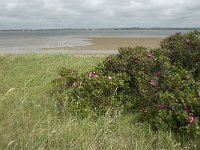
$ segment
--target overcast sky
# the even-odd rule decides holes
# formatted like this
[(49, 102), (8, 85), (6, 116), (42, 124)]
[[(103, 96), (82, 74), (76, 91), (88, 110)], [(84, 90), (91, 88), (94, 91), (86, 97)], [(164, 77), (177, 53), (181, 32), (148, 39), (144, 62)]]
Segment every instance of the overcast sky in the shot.
[(200, 0), (0, 0), (0, 29), (27, 29), (50, 28), (94, 28), (117, 27), (200, 27)]

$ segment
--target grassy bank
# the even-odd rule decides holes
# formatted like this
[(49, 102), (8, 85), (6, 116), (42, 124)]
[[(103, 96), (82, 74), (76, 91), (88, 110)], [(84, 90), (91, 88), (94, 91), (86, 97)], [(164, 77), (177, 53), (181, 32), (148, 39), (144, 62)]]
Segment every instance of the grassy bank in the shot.
[(186, 149), (190, 146), (195, 147), (195, 145), (190, 145), (186, 141), (181, 147), (179, 142), (175, 140), (174, 135), (168, 132), (164, 133), (164, 132), (153, 133), (149, 126), (146, 124), (139, 124), (133, 115), (122, 116), (119, 111), (114, 117), (107, 116), (94, 120), (89, 119), (81, 120), (67, 114), (61, 117), (57, 109), (55, 101), (50, 93), (51, 89), (50, 83), (57, 75), (58, 68), (65, 66), (69, 68), (75, 68), (82, 72), (92, 69), (97, 63), (103, 60), (104, 56), (81, 56), (57, 54), (52, 55), (47, 54), (45, 55), (0, 55), (0, 136), (0, 149), (81, 149), (137, 149), (142, 150), (149, 149), (179, 149), (182, 147)]

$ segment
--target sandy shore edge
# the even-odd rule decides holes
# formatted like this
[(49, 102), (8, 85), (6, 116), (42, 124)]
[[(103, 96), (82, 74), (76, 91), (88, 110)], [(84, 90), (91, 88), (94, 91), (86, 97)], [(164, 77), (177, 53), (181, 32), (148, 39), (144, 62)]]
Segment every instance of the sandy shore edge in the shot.
[(80, 37), (84, 40), (89, 41), (92, 43), (91, 45), (81, 46), (66, 47), (50, 48), (45, 50), (116, 50), (120, 47), (126, 47), (130, 46), (132, 47), (139, 46), (143, 46), (149, 48), (158, 48), (160, 43), (164, 38), (165, 37)]
[(2, 54), (24, 54), (43, 53), (57, 53), (76, 54), (110, 54), (117, 53), (118, 48), (121, 47), (128, 47), (143, 46), (149, 48), (158, 48), (160, 44), (160, 42), (165, 38), (163, 37), (89, 37), (85, 36), (87, 37), (74, 37), (77, 38), (81, 38), (82, 40), (89, 41), (91, 44), (92, 45), (78, 46), (69, 47), (71, 46), (55, 47), (51, 48), (31, 49), (24, 49), (14, 50), (12, 49), (3, 51), (2, 49), (0, 52)]

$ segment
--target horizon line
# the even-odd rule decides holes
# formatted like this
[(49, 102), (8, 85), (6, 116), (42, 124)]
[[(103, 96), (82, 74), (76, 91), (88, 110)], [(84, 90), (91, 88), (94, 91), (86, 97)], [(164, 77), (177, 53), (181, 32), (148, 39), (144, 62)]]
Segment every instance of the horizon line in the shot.
[(200, 27), (103, 27), (101, 28), (43, 28), (33, 29), (35, 28), (31, 29), (26, 28), (22, 29), (0, 29), (0, 31), (32, 31), (47, 30), (104, 30), (109, 29), (107, 30), (111, 29), (115, 30), (120, 29), (128, 29), (126, 30), (130, 29), (128, 30), (133, 29), (145, 29), (160, 30), (158, 29), (162, 30), (167, 29), (167, 30), (169, 29), (174, 30), (172, 29), (177, 30), (177, 29), (180, 30), (194, 29), (198, 29), (199, 31)]

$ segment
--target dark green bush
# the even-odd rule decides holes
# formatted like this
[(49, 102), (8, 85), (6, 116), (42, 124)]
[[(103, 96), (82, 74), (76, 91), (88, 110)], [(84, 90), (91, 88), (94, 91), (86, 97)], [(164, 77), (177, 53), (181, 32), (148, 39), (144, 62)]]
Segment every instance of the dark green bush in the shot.
[(96, 116), (104, 114), (109, 111), (114, 111), (119, 108), (123, 108), (125, 113), (138, 113), (140, 122), (149, 122), (155, 130), (166, 130), (170, 129), (171, 131), (185, 134), (195, 136), (200, 134), (200, 124), (199, 120), (200, 114), (200, 82), (199, 65), (200, 44), (199, 33), (196, 31), (185, 35), (177, 34), (163, 40), (159, 49), (149, 49), (142, 47), (130, 48), (132, 47), (119, 48), (119, 53), (108, 57), (92, 71), (84, 74), (79, 75), (74, 71), (64, 68), (59, 72), (60, 78), (54, 80), (55, 90), (54, 92), (58, 101), (59, 107), (62, 111), (64, 107), (67, 107), (68, 111), (78, 114), (84, 117), (90, 115)]
[(73, 113), (77, 113), (84, 117), (91, 115), (100, 115), (104, 114), (108, 111), (114, 110), (120, 107), (124, 106), (127, 110), (132, 106), (131, 102), (132, 98), (130, 92), (128, 82), (130, 80), (128, 76), (124, 73), (120, 73), (116, 74), (109, 72), (105, 74), (99, 70), (93, 71), (80, 75), (77, 75), (73, 70), (73, 74), (69, 69), (64, 68), (59, 73), (60, 77), (52, 82), (55, 84), (54, 93), (59, 104), (59, 108), (63, 110), (64, 104), (68, 103), (67, 104), (68, 111), (70, 111)]
[(182, 67), (190, 70), (191, 71), (192, 71), (194, 79), (195, 78), (199, 78), (200, 76), (200, 40), (199, 35), (200, 37), (200, 32), (196, 31), (183, 35), (179, 33), (178, 33), (169, 37), (165, 39), (161, 42), (161, 48), (168, 52), (168, 55), (172, 63), (178, 65), (182, 66)]

